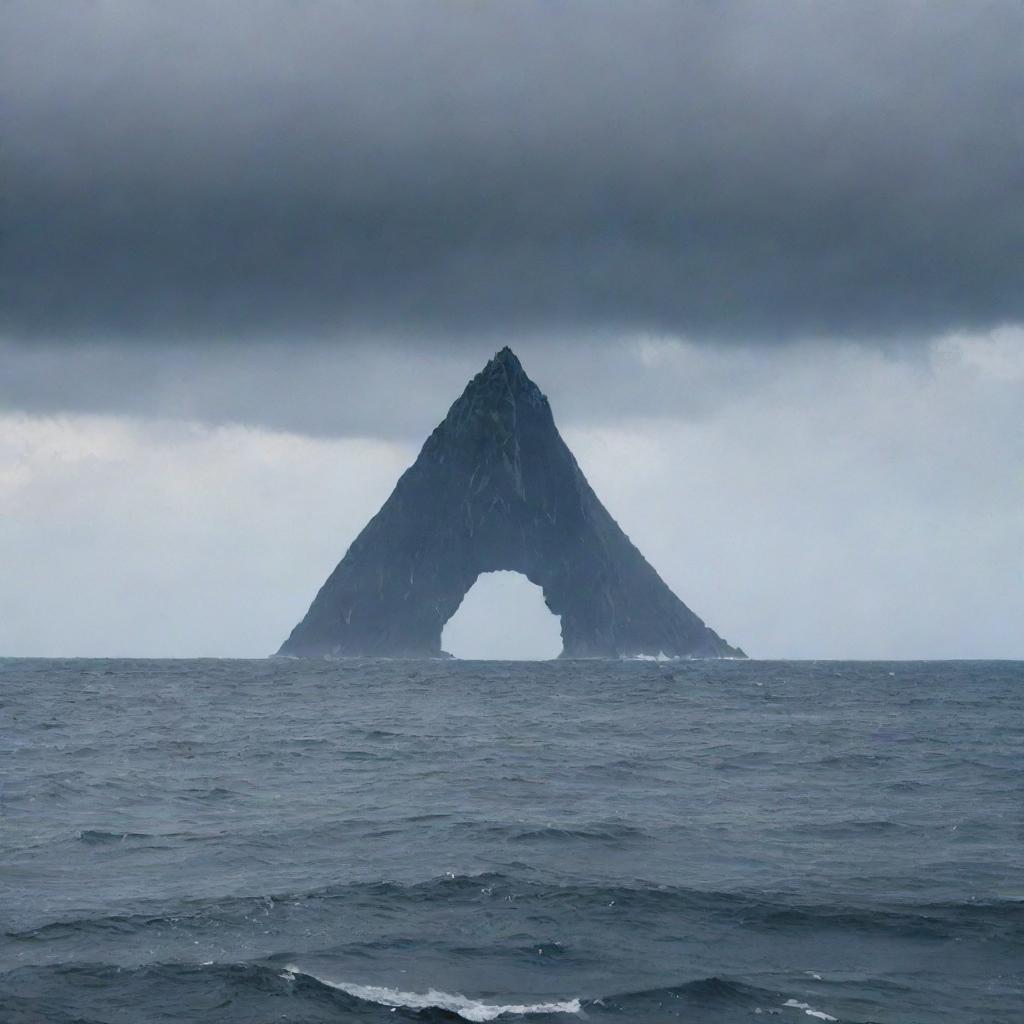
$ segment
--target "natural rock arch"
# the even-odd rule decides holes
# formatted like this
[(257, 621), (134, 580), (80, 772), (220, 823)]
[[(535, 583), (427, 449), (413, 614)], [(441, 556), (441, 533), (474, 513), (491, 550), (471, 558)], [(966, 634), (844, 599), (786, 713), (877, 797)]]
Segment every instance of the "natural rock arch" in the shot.
[(442, 646), (444, 651), (458, 658), (477, 660), (547, 660), (558, 657), (562, 650), (561, 621), (546, 604), (542, 590), (522, 574), (505, 570), (479, 574), (455, 612), (442, 627)]
[(741, 656), (685, 606), (639, 553), (596, 497), (556, 428), (548, 401), (525, 373), (515, 355), (505, 347), (473, 379), (426, 442), (414, 464), (403, 474), (391, 496), (353, 543), (279, 652), (285, 656), (441, 657), (441, 631), (481, 572), (515, 570), (542, 588), (549, 609), (562, 620), (563, 657), (613, 657), (643, 654), (677, 656)]

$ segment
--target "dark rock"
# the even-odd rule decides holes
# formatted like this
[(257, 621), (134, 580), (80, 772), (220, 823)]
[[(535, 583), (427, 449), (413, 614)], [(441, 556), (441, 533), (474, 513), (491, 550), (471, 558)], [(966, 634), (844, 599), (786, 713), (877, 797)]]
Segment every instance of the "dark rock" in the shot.
[(392, 495), (359, 535), (280, 650), (281, 655), (441, 657), (441, 632), (481, 572), (518, 570), (542, 588), (547, 606), (561, 619), (564, 658), (652, 655), (718, 657), (744, 655), (713, 632), (675, 596), (617, 525), (595, 495), (556, 428), (548, 401), (526, 374), (515, 355), (505, 347), (473, 379), (426, 442), (416, 461), (401, 477)]

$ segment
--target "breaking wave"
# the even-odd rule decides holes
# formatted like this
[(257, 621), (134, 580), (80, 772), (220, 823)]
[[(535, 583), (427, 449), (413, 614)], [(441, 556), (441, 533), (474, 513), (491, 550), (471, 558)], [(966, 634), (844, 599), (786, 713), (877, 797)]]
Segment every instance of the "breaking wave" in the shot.
[(283, 975), (287, 981), (300, 974), (312, 978), (321, 984), (343, 992), (355, 998), (389, 1007), (402, 1007), (415, 1010), (436, 1009), (447, 1011), (472, 1022), (486, 1022), (507, 1015), (578, 1014), (581, 1008), (580, 1000), (576, 998), (563, 1001), (526, 1004), (493, 1004), (470, 998), (460, 994), (452, 994), (432, 989), (424, 993), (406, 992), (390, 988), (329, 980), (309, 973), (289, 964), (284, 970)]

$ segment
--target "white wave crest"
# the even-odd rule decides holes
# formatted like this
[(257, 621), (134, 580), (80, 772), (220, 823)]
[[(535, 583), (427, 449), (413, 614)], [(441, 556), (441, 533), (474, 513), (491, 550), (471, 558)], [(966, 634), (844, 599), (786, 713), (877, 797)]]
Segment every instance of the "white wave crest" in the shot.
[(789, 999), (782, 1006), (803, 1010), (806, 1015), (828, 1022), (836, 1022), (837, 1018), (830, 1015), (822, 1011), (812, 1008), (809, 1004), (798, 1001), (794, 999)]
[(313, 975), (294, 966), (286, 966), (285, 971), (290, 975), (302, 974), (330, 987), (344, 992), (356, 998), (390, 1007), (403, 1007), (416, 1010), (435, 1008), (454, 1013), (470, 1022), (484, 1022), (494, 1020), (503, 1015), (548, 1014), (576, 1014), (580, 1012), (580, 999), (573, 999), (561, 1002), (529, 1004), (489, 1004), (458, 994), (452, 994), (432, 989), (424, 993), (405, 992), (385, 987), (362, 985), (345, 982), (333, 981)]

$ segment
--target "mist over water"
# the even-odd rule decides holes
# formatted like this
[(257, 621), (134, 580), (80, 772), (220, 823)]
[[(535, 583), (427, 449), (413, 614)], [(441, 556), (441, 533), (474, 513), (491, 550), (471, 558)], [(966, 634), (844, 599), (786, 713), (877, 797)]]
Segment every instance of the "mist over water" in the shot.
[(186, 1022), (539, 1020), (736, 1022), (746, 1020), (1012, 1024), (1024, 1009), (1024, 811), (1024, 663), (551, 662), (547, 663), (3, 660), (0, 664), (0, 1021), (7, 1024), (172, 1020)]

